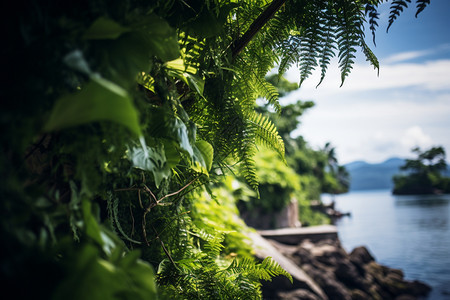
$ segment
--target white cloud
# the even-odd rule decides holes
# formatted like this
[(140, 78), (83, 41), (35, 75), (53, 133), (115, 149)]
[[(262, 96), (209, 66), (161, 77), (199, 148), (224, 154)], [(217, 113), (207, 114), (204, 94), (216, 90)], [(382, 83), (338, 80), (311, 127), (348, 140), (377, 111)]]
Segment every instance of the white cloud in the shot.
[(405, 133), (401, 138), (400, 141), (401, 145), (409, 149), (416, 147), (424, 148), (428, 148), (432, 146), (433, 145), (433, 141), (431, 137), (423, 132), (422, 128), (418, 126), (414, 126), (409, 128), (408, 128)]
[[(308, 79), (302, 88), (283, 99), (281, 103), (289, 103), (299, 99), (316, 101), (316, 107), (307, 112), (301, 119), (302, 123), (298, 131), (315, 147), (323, 146), (327, 140), (336, 146), (338, 157), (341, 163), (362, 159), (371, 162), (379, 162), (393, 156), (410, 156), (410, 151), (414, 146), (429, 147), (434, 143), (450, 150), (450, 78), (450, 59), (421, 63), (401, 63), (382, 67), (379, 78), (371, 66), (356, 64), (344, 86), (340, 89), (340, 75), (337, 66), (330, 66), (330, 71), (321, 87), (315, 89), (315, 78)], [(294, 79), (296, 71), (290, 71), (289, 78)]]
[[(310, 78), (304, 82), (302, 86), (298, 91), (291, 93), (288, 98), (295, 98), (299, 96), (309, 98), (317, 97), (317, 95), (332, 96), (342, 93), (369, 91), (388, 89), (419, 87), (424, 90), (431, 91), (441, 91), (450, 89), (450, 58), (422, 63), (406, 63), (391, 65), (382, 65), (379, 76), (377, 76), (377, 71), (366, 64), (355, 64), (351, 73), (345, 82), (342, 88), (339, 88), (340, 84), (340, 73), (336, 64), (330, 65), (329, 69), (322, 85), (316, 89), (319, 76), (319, 70), (316, 70)], [(289, 80), (298, 82), (299, 75), (297, 70), (292, 69), (285, 75)]]
[(428, 55), (433, 53), (433, 51), (429, 50), (423, 50), (421, 51), (411, 51), (399, 53), (388, 57), (387, 58), (382, 60), (383, 62), (384, 63), (389, 64), (401, 62), (414, 59)]

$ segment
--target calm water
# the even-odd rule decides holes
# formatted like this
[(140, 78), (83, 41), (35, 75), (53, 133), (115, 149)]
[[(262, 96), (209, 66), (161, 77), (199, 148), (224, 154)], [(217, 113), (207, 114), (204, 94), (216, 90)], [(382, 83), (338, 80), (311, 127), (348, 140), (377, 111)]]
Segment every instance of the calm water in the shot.
[[(367, 246), (378, 262), (390, 267), (402, 269), (409, 280), (417, 279), (427, 283), (432, 286), (433, 290), (428, 299), (450, 299), (450, 195), (436, 196), (392, 196), (389, 190), (354, 192), (344, 195), (336, 196), (336, 208), (343, 212), (351, 212), (351, 216), (343, 218), (337, 222), (339, 236), (344, 247), (347, 251), (351, 251), (354, 247), (363, 245)], [(324, 202), (328, 200), (324, 197)]]

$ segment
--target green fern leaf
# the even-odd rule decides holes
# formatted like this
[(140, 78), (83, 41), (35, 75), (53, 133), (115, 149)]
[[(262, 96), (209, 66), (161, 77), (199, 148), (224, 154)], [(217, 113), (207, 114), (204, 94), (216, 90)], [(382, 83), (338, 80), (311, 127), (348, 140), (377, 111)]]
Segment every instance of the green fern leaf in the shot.
[(257, 142), (266, 146), (271, 149), (275, 150), (285, 162), (284, 154), (285, 150), (284, 143), (275, 126), (268, 118), (260, 114), (254, 113), (249, 116), (249, 124), (254, 130)]
[(242, 153), (241, 158), (242, 174), (250, 186), (257, 191), (259, 183), (258, 182), (258, 177), (256, 173), (256, 164), (253, 158), (254, 155), (256, 151), (255, 146), (250, 144), (248, 145), (243, 145), (243, 146), (240, 150)]
[(277, 89), (271, 84), (264, 79), (259, 78), (255, 78), (255, 82), (254, 85), (255, 89), (259, 95), (260, 96), (266, 99), (268, 103), (270, 103), (278, 114), (281, 113), (281, 106), (278, 100), (279, 100), (279, 95)]
[(326, 23), (321, 44), (321, 48), (319, 52), (321, 54), (319, 60), (319, 65), (321, 69), (321, 77), (319, 82), (316, 87), (320, 85), (325, 77), (328, 66), (331, 60), (335, 55), (334, 51), (336, 50), (335, 39), (335, 17), (331, 8), (328, 8), (323, 14), (322, 20)]
[(408, 6), (407, 2), (408, 3), (411, 3), (411, 0), (394, 0), (391, 5), (390, 8), (390, 13), (389, 17), (388, 26), (386, 32), (388, 32), (391, 26), (403, 10), (407, 8)]
[(371, 4), (366, 4), (365, 11), (366, 16), (370, 17), (369, 18), (369, 22), (368, 20), (370, 26), (369, 29), (370, 29), (372, 34), (373, 40), (374, 45), (376, 46), (375, 33), (378, 26), (378, 22), (377, 21), (379, 18), (379, 14), (375, 6)]
[(266, 257), (261, 264), (261, 268), (268, 272), (271, 276), (275, 276), (282, 275), (286, 277), (293, 283), (293, 279), (290, 273), (289, 273), (285, 270), (275, 261), (270, 257)]
[(299, 60), (300, 55), (300, 51), (301, 37), (299, 36), (292, 36), (286, 41), (281, 44), (279, 48), (280, 55), (281, 57), (278, 68), (278, 74), (282, 75), (282, 74), (286, 73), (289, 68), (294, 64), (296, 64)]
[(379, 68), (380, 68), (378, 59), (377, 58), (372, 51), (367, 45), (364, 41), (365, 40), (361, 39), (361, 45), (364, 55), (365, 53), (366, 60), (370, 62), (378, 72), (379, 74)]
[(364, 37), (363, 28), (363, 24), (364, 16), (362, 15), (360, 7), (355, 3), (351, 1), (342, 3), (343, 7), (340, 7), (340, 15), (338, 15), (338, 27), (337, 31), (338, 41), (337, 40), (339, 52), (338, 54), (339, 60), (339, 67), (341, 70), (341, 87), (353, 67), (356, 51), (356, 47), (360, 45), (360, 40)]

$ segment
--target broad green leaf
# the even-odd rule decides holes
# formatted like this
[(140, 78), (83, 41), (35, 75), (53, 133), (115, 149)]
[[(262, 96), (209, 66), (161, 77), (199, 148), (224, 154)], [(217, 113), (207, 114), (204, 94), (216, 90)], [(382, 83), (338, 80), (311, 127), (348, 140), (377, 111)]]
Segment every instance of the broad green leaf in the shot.
[(200, 140), (196, 142), (195, 147), (199, 152), (203, 161), (204, 166), (208, 172), (209, 170), (210, 172), (214, 155), (214, 150), (212, 146), (208, 142), (203, 140)]
[(102, 39), (115, 39), (124, 33), (130, 31), (130, 29), (122, 26), (114, 21), (110, 19), (104, 17), (100, 17), (88, 28), (83, 37), (86, 39), (93, 39), (97, 40)]
[(174, 141), (168, 140), (164, 140), (163, 143), (166, 157), (166, 161), (169, 167), (172, 168), (176, 166), (180, 161), (181, 160), (181, 156), (178, 150), (177, 149), (176, 144)]
[(136, 30), (142, 33), (142, 37), (144, 40), (151, 54), (155, 55), (164, 61), (168, 61), (176, 59), (180, 56), (180, 52), (177, 35), (175, 30), (163, 19), (153, 14), (146, 17), (144, 21), (140, 23), (135, 25)]
[(149, 147), (145, 150), (141, 147), (136, 147), (132, 148), (128, 151), (128, 155), (134, 167), (144, 170), (152, 172), (155, 181), (155, 185), (158, 187), (163, 179), (167, 178), (171, 175), (171, 171), (166, 161), (164, 147), (162, 145), (155, 147)]
[(92, 213), (92, 205), (91, 203), (88, 199), (84, 198), (82, 200), (82, 210), (83, 214), (84, 228), (86, 235), (93, 239), (94, 240), (100, 245), (103, 247), (104, 243), (101, 233), (99, 225), (97, 221)]
[(189, 139), (188, 129), (187, 128), (183, 121), (178, 118), (175, 118), (172, 126), (170, 129), (179, 144), (180, 148), (188, 153), (191, 157), (194, 155), (192, 146)]
[(141, 295), (142, 299), (155, 299), (157, 294), (156, 284), (154, 278), (154, 272), (151, 266), (147, 263), (139, 259), (132, 265), (132, 268), (128, 268), (127, 272), (134, 284), (138, 289)]
[(160, 107), (154, 109), (150, 111), (151, 117), (151, 124), (146, 131), (146, 133), (151, 134), (153, 137), (167, 139), (175, 142), (178, 149), (187, 153), (191, 158), (193, 155), (193, 148), (191, 142), (195, 140), (195, 132), (196, 128), (194, 123), (189, 123), (189, 129), (183, 121), (178, 117), (173, 115), (173, 113), (168, 108)]
[(200, 76), (196, 75), (197, 70), (191, 66), (187, 67), (184, 64), (183, 60), (180, 58), (166, 63), (166, 67), (168, 70), (168, 74), (175, 77), (180, 79), (188, 85), (190, 89), (196, 91), (199, 95), (203, 96), (204, 86), (205, 82)]
[(165, 64), (168, 69), (182, 73), (187, 72), (193, 74), (197, 73), (197, 69), (191, 66), (186, 67), (182, 58), (177, 58), (177, 59), (166, 62), (166, 64)]
[(151, 299), (157, 299), (157, 294), (153, 268), (148, 264), (139, 259), (139, 252), (132, 251), (123, 256), (124, 252), (117, 248), (120, 252), (120, 256), (115, 259), (108, 257), (104, 257), (97, 247), (91, 244), (87, 244), (69, 257), (63, 257), (68, 265), (69, 272), (62, 279), (56, 288), (51, 299), (56, 300), (63, 299), (67, 300), (90, 299), (94, 300), (117, 299), (134, 299), (138, 300)]
[(187, 73), (183, 73), (187, 81), (188, 86), (193, 90), (195, 90), (199, 95), (203, 96), (204, 86), (205, 82), (204, 81), (200, 76), (193, 74)]
[(52, 110), (49, 120), (44, 127), (44, 131), (52, 131), (59, 130), (84, 124), (97, 121), (110, 121), (121, 124), (127, 127), (138, 136), (142, 135), (138, 119), (138, 113), (134, 107), (128, 93), (123, 89), (110, 81), (97, 77), (92, 77), (90, 82), (78, 92), (74, 94), (64, 96), (58, 99)]

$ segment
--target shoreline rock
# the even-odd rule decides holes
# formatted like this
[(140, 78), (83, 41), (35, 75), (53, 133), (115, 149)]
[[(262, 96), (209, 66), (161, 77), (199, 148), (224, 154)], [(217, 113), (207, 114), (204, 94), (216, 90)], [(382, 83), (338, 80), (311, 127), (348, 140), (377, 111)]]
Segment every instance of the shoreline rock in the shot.
[[(316, 300), (320, 299), (347, 300), (355, 299), (406, 300), (420, 299), (424, 297), (431, 291), (431, 287), (422, 282), (405, 280), (403, 271), (378, 264), (367, 248), (359, 246), (349, 253), (342, 247), (338, 238), (335, 239), (325, 239), (313, 242), (308, 239), (303, 240), (297, 245), (288, 245), (272, 240), (266, 240), (277, 253), (287, 258), (304, 272), (312, 282), (304, 286), (286, 284), (282, 278), (276, 278), (271, 282), (264, 282), (262, 287), (263, 299), (307, 299)], [(257, 256), (272, 256), (269, 250), (264, 253), (256, 251)]]

